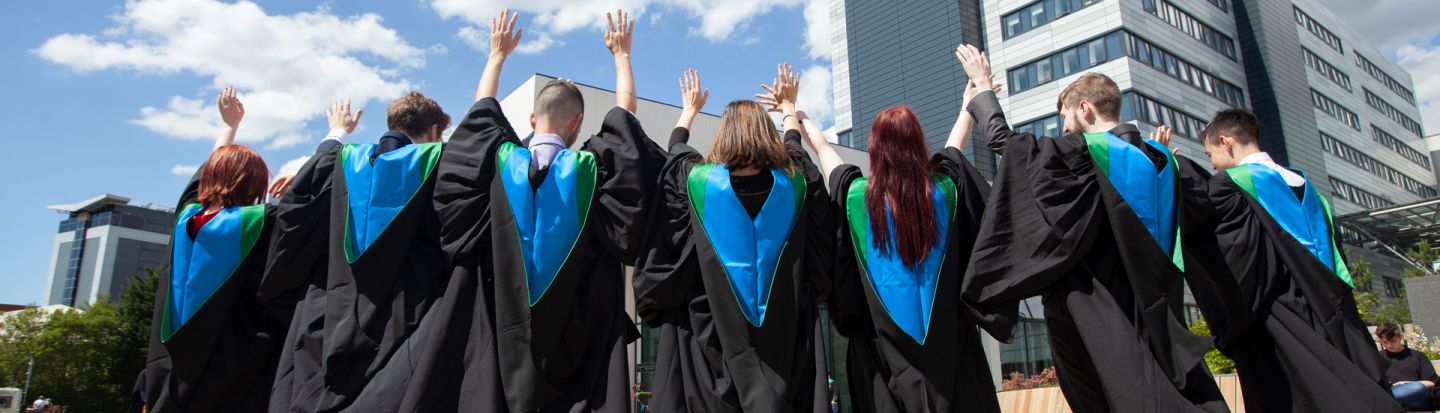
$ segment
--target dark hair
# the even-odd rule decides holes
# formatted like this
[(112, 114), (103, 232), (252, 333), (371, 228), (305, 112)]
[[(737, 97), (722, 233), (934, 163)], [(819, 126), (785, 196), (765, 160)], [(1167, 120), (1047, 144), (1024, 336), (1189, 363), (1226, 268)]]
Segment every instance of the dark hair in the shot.
[(1087, 101), (1096, 107), (1099, 116), (1105, 119), (1114, 121), (1119, 120), (1122, 102), (1121, 94), (1117, 85), (1112, 79), (1103, 74), (1091, 72), (1084, 74), (1062, 91), (1057, 100), (1057, 110), (1078, 105), (1081, 100)]
[(392, 130), (400, 131), (413, 140), (426, 133), (432, 125), (438, 125), (438, 129), (442, 130), (449, 127), (451, 119), (436, 102), (417, 91), (413, 91), (396, 99), (390, 103), (387, 113), (387, 127)]
[(582, 93), (574, 83), (568, 80), (552, 80), (542, 87), (535, 98), (534, 111), (536, 115), (554, 119), (564, 119), (583, 114), (584, 106)]
[[(908, 106), (894, 106), (878, 113), (871, 126), (868, 145), (871, 163), (871, 172), (865, 198), (875, 246), (882, 255), (892, 254), (888, 240), (894, 237), (899, 256), (907, 266), (916, 267), (925, 259), (938, 239), (937, 219), (931, 197), (932, 167), (928, 160), (924, 131), (914, 112)], [(893, 220), (896, 234), (890, 234), (888, 220)], [(891, 213), (886, 213), (887, 204)]]
[(774, 167), (790, 171), (792, 166), (788, 153), (774, 124), (764, 108), (756, 102), (748, 100), (737, 100), (728, 104), (722, 114), (714, 143), (705, 158), (705, 162), (725, 164), (731, 171), (748, 167), (765, 168)]
[(268, 168), (262, 158), (248, 147), (237, 145), (227, 145), (214, 150), (202, 167), (198, 189), (198, 199), (203, 208), (207, 209), (249, 205), (260, 202), (265, 192), (268, 182)]
[(1238, 143), (1244, 145), (1252, 145), (1258, 143), (1258, 120), (1249, 110), (1238, 108), (1232, 108), (1217, 112), (1207, 126), (1200, 134), (1206, 142), (1217, 143), (1221, 135), (1229, 136)]
[(1378, 326), (1375, 332), (1376, 336), (1383, 340), (1392, 340), (1400, 337), (1399, 326), (1393, 323), (1385, 322)]

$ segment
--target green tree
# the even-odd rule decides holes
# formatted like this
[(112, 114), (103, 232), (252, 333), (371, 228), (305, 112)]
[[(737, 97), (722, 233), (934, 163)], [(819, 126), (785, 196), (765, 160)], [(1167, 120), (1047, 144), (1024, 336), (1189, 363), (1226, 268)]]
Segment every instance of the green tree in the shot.
[(1427, 276), (1436, 274), (1435, 267), (1435, 263), (1440, 260), (1440, 251), (1432, 249), (1427, 239), (1422, 239), (1418, 245), (1406, 252), (1407, 257), (1413, 262), (1425, 267), (1425, 269), (1415, 268), (1407, 268), (1404, 272), (1404, 277), (1406, 278)]
[(24, 387), (27, 368), (32, 357), (35, 363), (28, 396), (46, 395), (72, 412), (127, 411), (128, 396), (138, 374), (144, 366), (156, 283), (161, 270), (153, 270), (136, 276), (121, 293), (118, 301), (111, 302), (105, 296), (83, 311), (67, 310), (47, 315), (38, 309), (29, 309), (16, 312), (0, 321), (0, 387)]
[[(1235, 369), (1234, 362), (1223, 354), (1213, 344), (1204, 356), (1204, 359), (1213, 374), (1226, 374), (1235, 373)], [(1207, 322), (1202, 318), (1189, 326), (1189, 330), (1193, 334), (1210, 337), (1211, 332)]]
[(1376, 325), (1386, 322), (1390, 322), (1398, 324), (1407, 324), (1411, 322), (1411, 315), (1407, 303), (1403, 300), (1387, 303), (1383, 302), (1373, 288), (1374, 273), (1369, 262), (1360, 259), (1354, 259), (1348, 265), (1355, 287), (1352, 291), (1360, 317), (1366, 325)]

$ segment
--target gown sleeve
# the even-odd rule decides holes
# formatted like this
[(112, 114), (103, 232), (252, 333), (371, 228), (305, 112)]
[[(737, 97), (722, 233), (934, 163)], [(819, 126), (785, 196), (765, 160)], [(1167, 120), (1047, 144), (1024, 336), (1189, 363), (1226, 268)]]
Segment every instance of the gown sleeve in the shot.
[(284, 195), (272, 202), (268, 209), (273, 218), (265, 272), (259, 287), (260, 297), (264, 300), (272, 300), (288, 294), (303, 285), (318, 266), (326, 265), (332, 196), (332, 176), (339, 162), (339, 145), (332, 145), (328, 150), (316, 154), (301, 167)]
[(1085, 256), (1077, 252), (1097, 239), (1097, 227), (1105, 218), (1093, 164), (1069, 158), (1088, 155), (1073, 136), (1036, 141), (1031, 134), (1017, 134), (1009, 130), (992, 93), (984, 91), (968, 106), (990, 137), (991, 147), (1001, 152), (1003, 157), (987, 200), (961, 292), (964, 306), (973, 320), (998, 340), (1009, 341), (1018, 318), (1019, 301), (1038, 294), (1069, 273)]
[(815, 288), (817, 297), (823, 297), (831, 291), (831, 277), (824, 275), (832, 272), (834, 264), (833, 255), (835, 243), (835, 224), (831, 205), (832, 201), (825, 186), (824, 176), (801, 144), (802, 137), (798, 130), (790, 129), (784, 135), (785, 147), (793, 165), (802, 173), (807, 185), (803, 209), (807, 223), (806, 244), (804, 253), (805, 265), (811, 285)]
[(686, 187), (688, 175), (693, 166), (703, 161), (701, 154), (685, 143), (689, 132), (677, 127), (675, 134), (682, 134), (682, 139), (671, 145), (669, 158), (660, 172), (659, 192), (652, 200), (650, 220), (637, 261), (633, 279), (637, 314), (652, 327), (658, 326), (663, 312), (685, 305), (689, 289), (697, 280), (699, 269), (692, 235), (691, 208)]
[(866, 242), (866, 240), (854, 240), (851, 231), (847, 208), (847, 199), (851, 186), (857, 180), (863, 176), (863, 172), (855, 165), (845, 164), (834, 169), (830, 175), (832, 207), (835, 222), (833, 256), (834, 263), (830, 272), (831, 292), (825, 297), (830, 316), (836, 329), (843, 335), (854, 338), (856, 334), (864, 334), (869, 320), (867, 311), (868, 305), (866, 300), (861, 271), (854, 246), (854, 242)]
[(474, 103), (450, 137), (436, 166), (436, 179), (433, 203), (441, 229), (441, 246), (453, 262), (477, 250), (477, 243), (488, 241), (481, 234), (487, 234), (490, 225), (491, 185), (496, 174), (497, 152), (501, 145), (507, 142), (520, 144), (518, 137), (505, 116), (498, 101), (493, 98), (484, 98)]
[(639, 252), (641, 240), (646, 231), (648, 198), (655, 190), (656, 182), (666, 158), (664, 151), (646, 135), (638, 119), (624, 108), (615, 107), (606, 115), (599, 132), (586, 142), (582, 148), (596, 155), (598, 171), (595, 202), (590, 215), (600, 227), (601, 242), (609, 252), (628, 265), (633, 265)]
[(964, 156), (963, 152), (957, 148), (947, 147), (942, 149), (933, 156), (932, 163), (936, 172), (948, 177), (955, 184), (956, 194), (955, 216), (951, 224), (952, 240), (960, 244), (949, 250), (954, 251), (961, 256), (946, 258), (961, 263), (968, 263), (984, 218), (984, 212), (987, 198), (990, 192), (990, 186), (979, 172)]

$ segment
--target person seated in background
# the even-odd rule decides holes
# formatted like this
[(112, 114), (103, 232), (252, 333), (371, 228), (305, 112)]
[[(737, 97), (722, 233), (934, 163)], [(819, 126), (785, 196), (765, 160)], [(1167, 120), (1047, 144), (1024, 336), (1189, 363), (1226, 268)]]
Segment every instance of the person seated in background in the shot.
[(1434, 410), (1440, 407), (1439, 396), (1435, 387), (1440, 379), (1430, 359), (1422, 352), (1409, 348), (1405, 343), (1399, 327), (1392, 323), (1383, 323), (1374, 331), (1381, 345), (1381, 354), (1391, 361), (1385, 377), (1392, 382), (1392, 393), (1397, 401), (1407, 410)]

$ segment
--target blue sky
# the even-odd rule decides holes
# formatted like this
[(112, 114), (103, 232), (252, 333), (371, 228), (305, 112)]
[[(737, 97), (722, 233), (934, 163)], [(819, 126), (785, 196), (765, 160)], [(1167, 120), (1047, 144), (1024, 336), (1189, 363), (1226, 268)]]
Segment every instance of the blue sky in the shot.
[[(394, 2), (377, 1), (224, 3), (213, 0), (188, 0), (166, 3), (145, 1), (96, 7), (94, 1), (7, 2), (1, 15), (0, 88), (11, 98), (0, 101), (0, 124), (10, 125), (11, 136), (3, 139), (11, 159), (1, 163), (0, 204), (0, 303), (41, 303), (53, 241), (61, 214), (46, 209), (47, 205), (69, 203), (107, 192), (141, 201), (171, 206), (188, 177), (184, 168), (202, 163), (211, 146), (215, 130), (214, 94), (233, 82), (248, 107), (240, 141), (260, 150), (273, 170), (311, 151), (327, 129), (321, 112), (329, 100), (346, 93), (365, 101), (366, 114), (353, 141), (370, 141), (385, 131), (384, 116), (387, 100), (413, 88), (435, 98), (455, 118), (470, 104), (487, 52), (471, 47), (469, 26), (505, 4), (441, 0)], [(750, 96), (774, 74), (774, 64), (788, 60), (802, 70), (814, 67), (817, 100), (828, 94), (828, 56), (807, 44), (804, 0), (721, 2), (680, 2), (625, 0), (638, 16), (633, 58), (640, 96), (678, 104), (677, 77), (688, 67), (698, 68), (712, 93), (711, 106)], [(509, 58), (500, 86), (504, 95), (532, 73), (542, 72), (612, 89), (614, 69), (599, 30), (605, 5), (568, 5), (561, 1), (529, 1), (521, 7), (527, 53)]]
[[(353, 141), (371, 141), (385, 130), (383, 116), (387, 101), (412, 88), (427, 93), (457, 118), (470, 103), (487, 53), (473, 45), (483, 42), (488, 18), (505, 6), (520, 10), (526, 33), (519, 54), (509, 59), (500, 89), (505, 94), (535, 71), (613, 88), (614, 72), (600, 33), (604, 10), (623, 6), (638, 16), (634, 61), (640, 96), (677, 104), (676, 79), (685, 68), (698, 68), (712, 92), (712, 109), (730, 100), (747, 98), (773, 76), (775, 63), (789, 61), (802, 71), (801, 102), (821, 121), (829, 119), (828, 0), (442, 0), (314, 2), (310, 1), (132, 0), (128, 2), (51, 0), (5, 2), (0, 12), (0, 80), (0, 121), (11, 134), (0, 140), (11, 155), (0, 167), (0, 229), (0, 303), (40, 303), (60, 215), (44, 207), (111, 193), (162, 205), (173, 204), (192, 167), (204, 161), (219, 123), (212, 99), (227, 83), (237, 86), (249, 112), (240, 132), (240, 142), (259, 149), (274, 171), (310, 152), (326, 130), (322, 112), (331, 99), (349, 96), (367, 112)], [(1440, 5), (1433, 0), (1319, 0), (1411, 73), (1427, 131), (1440, 128), (1440, 24)]]

